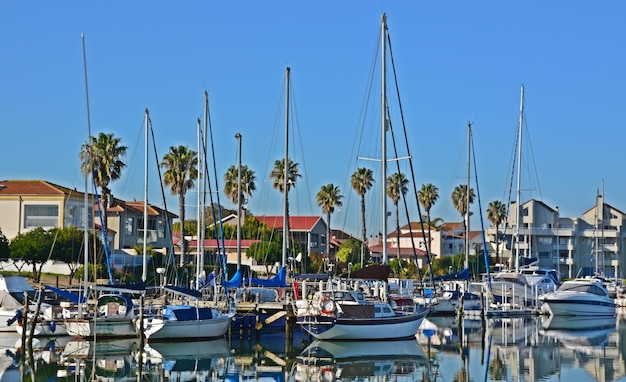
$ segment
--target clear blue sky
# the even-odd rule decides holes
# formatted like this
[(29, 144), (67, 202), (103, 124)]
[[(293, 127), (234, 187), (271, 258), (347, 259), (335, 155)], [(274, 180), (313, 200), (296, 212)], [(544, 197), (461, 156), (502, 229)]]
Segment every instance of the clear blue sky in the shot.
[[(493, 199), (506, 200), (518, 118), (521, 84), (525, 84), (526, 136), (523, 171), (530, 180), (522, 183), (523, 199), (533, 197), (561, 210), (561, 216), (578, 216), (594, 204), (596, 192), (604, 184), (607, 203), (626, 211), (624, 159), (626, 87), (626, 51), (624, 47), (626, 4), (621, 1), (513, 2), (491, 1), (339, 1), (28, 1), (5, 1), (0, 4), (0, 123), (2, 134), (0, 179), (40, 179), (83, 189), (77, 152), (87, 136), (87, 126), (81, 33), (85, 33), (92, 133), (115, 133), (129, 149), (124, 177), (111, 185), (115, 196), (125, 199), (143, 199), (143, 119), (146, 106), (150, 110), (160, 157), (173, 145), (184, 144), (196, 149), (196, 119), (202, 116), (204, 89), (209, 91), (218, 180), (237, 159), (236, 131), (243, 135), (243, 162), (257, 172), (257, 190), (248, 207), (256, 214), (282, 214), (281, 200), (267, 179), (273, 162), (283, 156), (283, 87), (285, 66), (291, 66), (297, 122), (293, 124), (293, 156), (302, 166), (303, 178), (292, 197), (292, 214), (322, 214), (313, 199), (321, 186), (331, 182), (339, 186), (345, 196), (343, 208), (333, 215), (332, 226), (359, 234), (359, 205), (347, 179), (357, 166), (376, 164), (357, 162), (355, 148), (365, 115), (362, 111), (377, 42), (381, 13), (386, 12), (418, 186), (430, 182), (439, 187), (440, 197), (431, 214), (447, 221), (461, 221), (449, 199), (454, 186), (465, 182), (467, 120), (472, 120), (482, 209)], [(150, 181), (150, 203), (161, 205), (159, 185)], [(195, 194), (189, 193), (188, 218), (195, 214)], [(375, 213), (368, 222), (369, 232), (378, 231)], [(176, 198), (168, 198), (168, 209), (178, 211)], [(378, 203), (373, 191), (367, 203), (373, 210)], [(151, 178), (157, 177), (153, 162)]]

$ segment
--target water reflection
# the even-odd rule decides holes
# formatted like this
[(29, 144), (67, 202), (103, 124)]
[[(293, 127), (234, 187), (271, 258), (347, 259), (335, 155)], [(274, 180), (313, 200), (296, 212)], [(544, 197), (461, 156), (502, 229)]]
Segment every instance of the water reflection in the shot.
[(365, 378), (386, 379), (391, 377), (395, 380), (419, 380), (422, 375), (417, 373), (428, 364), (420, 345), (414, 339), (399, 341), (357, 341), (315, 341), (299, 355), (292, 371), (293, 381), (350, 381)]
[(142, 347), (137, 339), (92, 342), (65, 337), (33, 339), (32, 352), (22, 356), (20, 336), (14, 335), (0, 335), (0, 381), (212, 381), (355, 381), (391, 380), (496, 381), (508, 380), (525, 381), (557, 381), (562, 380), (603, 381), (626, 380), (625, 344), (626, 334), (626, 319), (618, 318), (566, 319), (540, 317), (458, 321), (453, 317), (427, 317), (415, 341), (345, 342), (314, 341), (301, 331), (295, 331), (288, 335), (283, 331), (272, 331), (259, 334), (252, 332), (237, 332), (225, 339), (194, 342), (151, 342)]

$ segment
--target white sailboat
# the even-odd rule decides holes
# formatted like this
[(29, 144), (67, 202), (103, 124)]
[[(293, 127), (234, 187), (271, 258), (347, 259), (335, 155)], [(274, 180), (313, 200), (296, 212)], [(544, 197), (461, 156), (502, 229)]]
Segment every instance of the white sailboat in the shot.
[[(428, 314), (428, 310), (418, 310), (406, 311), (394, 310), (388, 302), (381, 300), (372, 302), (360, 297), (357, 292), (339, 290), (337, 291), (324, 291), (320, 292), (319, 306), (314, 306), (301, 312), (297, 320), (302, 329), (317, 339), (324, 340), (384, 340), (408, 338), (414, 338), (424, 318)], [(385, 73), (387, 31), (386, 16), (384, 13), (381, 18), (382, 66), (381, 112), (382, 144), (381, 167), (382, 179), (386, 179), (386, 136), (388, 127)], [(386, 216), (382, 217), (382, 237), (386, 240), (387, 235)], [(382, 189), (382, 211), (387, 211), (386, 204), (387, 195)], [(387, 263), (387, 246), (383, 243), (383, 263)]]
[[(66, 309), (64, 324), (68, 334), (75, 337), (84, 338), (122, 338), (135, 337), (138, 333), (136, 329), (135, 322), (138, 316), (130, 294), (144, 294), (145, 288), (142, 284), (135, 286), (112, 285), (98, 286), (94, 289), (99, 295), (93, 312), (89, 312), (89, 307), (84, 304), (80, 304), (78, 313)], [(144, 244), (142, 282), (146, 282), (146, 270), (147, 190), (144, 196)], [(145, 158), (146, 164), (145, 183), (147, 189), (147, 170), (149, 123), (150, 119), (147, 107), (145, 113)], [(85, 248), (85, 270), (88, 263), (87, 255), (89, 251)], [(85, 295), (87, 295), (87, 281), (85, 281)], [(88, 280), (87, 270), (85, 272), (85, 280)]]
[[(201, 291), (171, 286), (164, 286), (165, 291), (191, 301), (177, 305), (168, 305), (160, 307), (156, 315), (144, 318), (143, 323), (145, 337), (151, 340), (196, 339), (206, 339), (224, 337), (228, 331), (235, 312), (231, 309), (226, 313), (217, 308), (211, 307), (203, 307), (199, 305), (202, 295)], [(198, 248), (195, 284), (196, 288), (201, 287), (200, 280), (203, 274), (203, 264), (201, 244), (203, 236), (199, 224), (198, 231)], [(198, 123), (198, 149), (204, 148), (201, 129), (199, 120)], [(208, 118), (208, 93), (205, 91), (205, 118)], [(201, 219), (202, 199), (199, 194), (198, 198), (199, 206), (198, 212), (199, 222)], [(138, 331), (142, 321), (136, 321)], [(199, 190), (203, 190), (203, 185), (199, 183)], [(202, 167), (202, 160), (198, 160), (199, 166)], [(198, 179), (204, 179), (201, 174)], [(228, 308), (233, 308), (229, 303)], [(202, 174), (202, 168), (198, 173)]]

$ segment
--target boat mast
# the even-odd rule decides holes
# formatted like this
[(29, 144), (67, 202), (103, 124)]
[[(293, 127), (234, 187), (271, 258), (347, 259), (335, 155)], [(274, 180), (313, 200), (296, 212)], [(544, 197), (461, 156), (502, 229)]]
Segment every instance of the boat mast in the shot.
[(516, 250), (515, 267), (515, 271), (519, 273), (519, 262), (520, 250), (519, 235), (521, 220), (522, 218), (520, 202), (521, 196), (521, 188), (520, 184), (521, 178), (521, 158), (522, 136), (523, 117), (524, 101), (524, 86), (522, 83), (521, 89), (521, 93), (520, 110), (518, 130), (518, 142), (517, 165), (517, 184), (516, 197), (517, 219), (515, 231)]
[(387, 264), (388, 260), (387, 249), (387, 205), (386, 184), (387, 180), (386, 171), (386, 144), (387, 118), (386, 111), (387, 111), (386, 88), (386, 77), (385, 73), (386, 67), (386, 37), (387, 33), (386, 14), (383, 13), (381, 19), (381, 105), (381, 137), (382, 141), (381, 146), (381, 170), (382, 188), (381, 192), (382, 212), (382, 264)]
[(197, 142), (198, 156), (198, 174), (197, 211), (197, 229), (196, 236), (197, 234), (196, 247), (197, 251), (196, 256), (196, 277), (195, 288), (198, 289), (200, 288), (200, 276), (202, 267), (201, 262), (200, 242), (201, 230), (200, 220), (201, 218), (201, 211), (202, 207), (201, 202), (201, 187), (203, 176), (203, 172), (202, 159), (203, 157), (201, 149), (201, 141), (202, 137), (201, 122), (198, 117), (197, 124), (197, 136), (198, 144)]
[(241, 218), (242, 210), (242, 197), (241, 174), (241, 159), (242, 151), (241, 153), (242, 143), (242, 136), (238, 131), (235, 135), (235, 137), (238, 141), (238, 165), (237, 186), (238, 197), (237, 228), (237, 270), (240, 270), (241, 266), (241, 228), (242, 222)]
[[(91, 155), (91, 139), (90, 116), (89, 99), (87, 75), (87, 69), (85, 45), (85, 38), (84, 33), (81, 34), (83, 55), (84, 77), (86, 97), (86, 103), (87, 125), (88, 135), (86, 143), (85, 160), (86, 165), (84, 179), (85, 194), (84, 195), (83, 221), (84, 227), (84, 262), (83, 266), (84, 270), (83, 278), (84, 282), (84, 294), (85, 302), (87, 299), (88, 277), (88, 267), (89, 261), (88, 257), (89, 251), (88, 228), (89, 226), (88, 222), (89, 200), (89, 185), (88, 180), (92, 170)], [(79, 316), (82, 316), (82, 304), (78, 304)]]
[(202, 156), (204, 159), (203, 165), (204, 175), (200, 188), (201, 192), (201, 208), (200, 219), (198, 223), (201, 226), (199, 247), (201, 255), (200, 258), (200, 264), (201, 274), (204, 270), (205, 239), (206, 233), (205, 226), (206, 228), (206, 201), (207, 185), (209, 178), (206, 154), (207, 146), (208, 122), (208, 112), (209, 108), (208, 91), (205, 90), (204, 117), (204, 123), (202, 137)]
[[(285, 124), (285, 150), (283, 182), (284, 197), (283, 212), (283, 232), (282, 255), (282, 261), (281, 265), (285, 267), (287, 260), (287, 253), (289, 234), (288, 209), (288, 197), (289, 185), (288, 181), (289, 167), (288, 146), (289, 138), (289, 99), (290, 77), (290, 67), (287, 66), (285, 71), (286, 79)], [(329, 238), (327, 238), (327, 257), (329, 253), (328, 249)]]
[(470, 180), (471, 172), (470, 174), (471, 152), (471, 142), (472, 138), (471, 127), (471, 121), (468, 121), (468, 126), (467, 130), (468, 134), (468, 142), (467, 165), (467, 173), (466, 196), (466, 212), (464, 217), (465, 219), (465, 262), (464, 267), (469, 269), (469, 260), (470, 242), (469, 238), (470, 228), (470, 186), (471, 182)]
[(144, 184), (144, 209), (143, 220), (144, 218), (143, 227), (143, 247), (142, 270), (142, 282), (146, 283), (147, 275), (147, 241), (148, 219), (148, 150), (148, 142), (149, 120), (149, 111), (147, 107), (145, 110), (145, 143)]

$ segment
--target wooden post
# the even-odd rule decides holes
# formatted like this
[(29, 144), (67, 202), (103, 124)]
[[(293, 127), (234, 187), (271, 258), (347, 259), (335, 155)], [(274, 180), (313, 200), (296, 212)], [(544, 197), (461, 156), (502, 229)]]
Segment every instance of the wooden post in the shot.
[(25, 360), (26, 341), (27, 331), (28, 316), (29, 304), (29, 298), (28, 294), (25, 290), (23, 293), (24, 299), (23, 313), (22, 320), (22, 325), (21, 348), (21, 358), (23, 364)]

